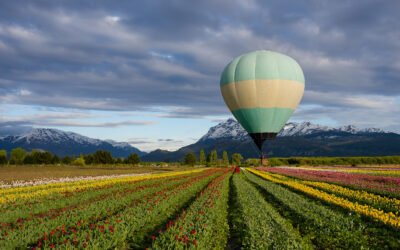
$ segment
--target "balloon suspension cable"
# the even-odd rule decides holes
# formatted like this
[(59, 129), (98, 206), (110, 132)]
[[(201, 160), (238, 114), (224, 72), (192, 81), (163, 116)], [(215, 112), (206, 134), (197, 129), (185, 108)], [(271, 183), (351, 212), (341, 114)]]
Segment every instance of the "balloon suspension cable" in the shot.
[(260, 153), (260, 166), (263, 166), (264, 162), (265, 157), (266, 158), (262, 149), (262, 148), (261, 146)]

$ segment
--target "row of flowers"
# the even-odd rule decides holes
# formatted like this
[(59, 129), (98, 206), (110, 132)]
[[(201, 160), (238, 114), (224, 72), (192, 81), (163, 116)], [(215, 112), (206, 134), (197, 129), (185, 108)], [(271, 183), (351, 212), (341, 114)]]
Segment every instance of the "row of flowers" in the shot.
[(309, 169), (289, 168), (257, 168), (260, 170), (284, 175), (312, 181), (330, 182), (333, 183), (348, 186), (353, 188), (362, 189), (381, 194), (400, 198), (400, 177), (376, 176), (364, 174), (349, 173), (333, 171), (321, 171)]
[[(101, 247), (105, 249), (136, 248), (142, 248), (142, 244), (145, 239), (146, 234), (154, 229), (158, 225), (165, 221), (178, 211), (194, 196), (202, 189), (213, 179), (222, 174), (214, 171), (208, 171), (208, 173), (203, 175), (192, 178), (184, 183), (164, 188), (164, 189), (150, 195), (145, 195), (141, 201), (133, 205), (129, 206), (117, 215), (108, 216), (106, 221), (102, 220), (89, 226), (89, 229), (79, 231), (74, 235), (77, 240), (63, 243), (67, 248), (81, 246), (85, 245), (92, 249)], [(109, 230), (111, 225), (112, 230)]]
[[(150, 197), (158, 197), (164, 193), (181, 187), (188, 183), (195, 183), (199, 180), (210, 178), (213, 173), (208, 171), (190, 176), (182, 176), (182, 178), (173, 180), (169, 179), (158, 179), (159, 181), (154, 183), (144, 184), (138, 187), (135, 191), (111, 195), (111, 197), (90, 203), (70, 209), (62, 210), (55, 214), (43, 214), (43, 216), (37, 216), (21, 223), (13, 223), (12, 228), (8, 231), (4, 231), (3, 235), (4, 239), (0, 243), (5, 248), (26, 247), (27, 245), (36, 246), (46, 243), (51, 244), (59, 243), (59, 240), (51, 241), (44, 240), (43, 235), (51, 235), (51, 230), (57, 232), (57, 228), (64, 226), (66, 233), (67, 240), (73, 240), (77, 233), (81, 233), (87, 231), (91, 224), (97, 224), (110, 219), (119, 214), (121, 217), (126, 209), (130, 207), (141, 207), (149, 201)], [(57, 202), (63, 203), (63, 199)], [(103, 227), (95, 227), (100, 229)], [(153, 204), (147, 206), (153, 206)]]
[(243, 175), (233, 175), (233, 184), (235, 197), (233, 197), (237, 206), (233, 213), (235, 218), (233, 222), (234, 233), (236, 237), (240, 239), (242, 249), (311, 249), (313, 248), (310, 242), (302, 238), (298, 230), (294, 228), (292, 224), (288, 220), (281, 216), (277, 210), (269, 203), (265, 199), (257, 190), (254, 186), (250, 184)]
[(188, 248), (211, 249), (224, 249), (226, 245), (229, 231), (227, 220), (229, 185), (230, 170), (224, 170), (225, 173), (208, 184), (206, 188), (198, 194), (196, 198), (187, 209), (183, 209), (179, 215), (174, 219), (167, 222), (158, 232), (151, 234), (151, 249), (184, 249)]
[(327, 167), (298, 167), (298, 169), (312, 170), (319, 171), (331, 171), (349, 173), (367, 174), (372, 175), (383, 176), (387, 176), (400, 177), (400, 168), (390, 167), (392, 168), (383, 168), (385, 167), (379, 168), (366, 168), (346, 167), (329, 167), (325, 166)]
[(3, 189), (0, 190), (0, 204), (9, 203), (9, 202), (30, 200), (40, 198), (45, 198), (54, 194), (57, 195), (62, 195), (63, 193), (74, 192), (79, 192), (84, 190), (91, 189), (101, 188), (118, 184), (142, 180), (150, 179), (154, 179), (174, 176), (193, 173), (200, 172), (205, 169), (193, 169), (195, 170), (181, 171), (167, 173), (153, 174), (136, 176), (122, 177), (97, 181), (98, 180), (88, 181), (79, 181), (75, 182), (61, 183), (45, 185), (34, 186)]
[(329, 203), (337, 205), (344, 208), (375, 219), (396, 228), (400, 228), (400, 217), (392, 212), (385, 212), (379, 209), (374, 208), (368, 205), (364, 205), (349, 201), (349, 200), (335, 195), (327, 193), (309, 186), (305, 185), (294, 180), (285, 180), (275, 177), (268, 173), (252, 169), (247, 170), (267, 180), (277, 183), (282, 184), (289, 187), (302, 192), (311, 196), (322, 200)]
[[(162, 183), (157, 179), (146, 180), (123, 184), (101, 189), (91, 190), (70, 196), (67, 196), (58, 200), (46, 200), (33, 204), (25, 204), (2, 211), (0, 229), (13, 228), (22, 227), (25, 222), (34, 220), (38, 218), (55, 218), (73, 210), (77, 210), (78, 211), (84, 209), (90, 205), (95, 203), (100, 205), (104, 202), (109, 202), (116, 198), (121, 199), (127, 197), (133, 193), (147, 189), (159, 187)], [(173, 183), (180, 183), (197, 177), (198, 173), (191, 175), (182, 175), (163, 178), (163, 180)]]
[(315, 249), (400, 249), (400, 244), (399, 235), (400, 231), (383, 226), (380, 222), (376, 223), (364, 218), (358, 214), (344, 209), (338, 209), (334, 206), (322, 202), (291, 188), (265, 179), (247, 171), (243, 171), (248, 181), (260, 191), (268, 202), (286, 219), (292, 223), (295, 228), (298, 228), (303, 238), (310, 239)]
[(298, 179), (293, 179), (289, 177), (282, 175), (271, 173), (270, 174), (272, 177), (283, 180), (294, 180), (302, 184), (316, 188), (317, 188), (326, 192), (331, 193), (338, 195), (342, 197), (349, 198), (350, 200), (370, 205), (378, 209), (384, 210), (388, 212), (393, 212), (396, 214), (398, 214), (400, 210), (400, 200), (396, 198), (392, 198), (384, 196), (371, 193), (364, 190), (356, 190), (344, 187), (339, 185), (327, 183), (326, 182), (310, 181)]

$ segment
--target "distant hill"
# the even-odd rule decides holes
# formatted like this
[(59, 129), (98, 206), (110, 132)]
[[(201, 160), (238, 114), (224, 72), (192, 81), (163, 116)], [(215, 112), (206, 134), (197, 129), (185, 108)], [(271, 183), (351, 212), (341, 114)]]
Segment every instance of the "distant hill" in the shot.
[(18, 135), (12, 135), (0, 137), (0, 149), (5, 149), (9, 151), (17, 147), (21, 147), (29, 151), (33, 149), (37, 149), (49, 151), (59, 156), (87, 154), (92, 153), (98, 150), (107, 150), (115, 157), (125, 157), (132, 153), (136, 153), (142, 157), (145, 153), (125, 142), (117, 142), (110, 140), (102, 141), (104, 140), (94, 139), (71, 132), (67, 132), (55, 129), (38, 128), (34, 128), (31, 130)]
[[(301, 123), (287, 123), (274, 141), (267, 141), (264, 145), (264, 151), (269, 157), (312, 156), (371, 156), (394, 155), (400, 155), (400, 135), (395, 133), (385, 131), (375, 128), (359, 129), (351, 125), (336, 128), (314, 124), (307, 122)], [(191, 152), (198, 154), (202, 148), (207, 152), (217, 148), (218, 154), (225, 150), (231, 153), (239, 152), (246, 157), (258, 157), (258, 153), (257, 149), (246, 132), (236, 120), (232, 119), (228, 120), (210, 128), (207, 134), (200, 138), (196, 143), (183, 147), (176, 151), (171, 152), (162, 150), (156, 150), (142, 157), (143, 160), (152, 161), (177, 161), (182, 159), (186, 153)]]

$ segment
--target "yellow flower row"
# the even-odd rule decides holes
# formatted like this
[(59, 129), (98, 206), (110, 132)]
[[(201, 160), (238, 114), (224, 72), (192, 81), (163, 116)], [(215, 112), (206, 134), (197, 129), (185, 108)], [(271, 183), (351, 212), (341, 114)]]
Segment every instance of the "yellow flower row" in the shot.
[(88, 182), (82, 181), (74, 182), (74, 185), (69, 185), (72, 183), (63, 183), (64, 185), (54, 187), (54, 186), (50, 184), (50, 188), (46, 189), (35, 190), (36, 186), (26, 187), (23, 193), (9, 194), (3, 195), (0, 199), (0, 204), (11, 202), (18, 200), (23, 200), (32, 199), (36, 198), (49, 196), (53, 194), (57, 194), (67, 192), (71, 192), (82, 191), (87, 189), (100, 188), (110, 185), (112, 185), (134, 181), (159, 178), (168, 177), (199, 172), (203, 171), (205, 169), (197, 169), (193, 170), (181, 171), (167, 173), (153, 174), (125, 177), (118, 177), (110, 179), (93, 181)]
[(393, 227), (400, 228), (400, 217), (391, 212), (387, 213), (381, 210), (371, 207), (367, 205), (363, 205), (356, 203), (354, 203), (344, 198), (333, 195), (300, 183), (293, 180), (284, 180), (273, 177), (272, 175), (266, 172), (262, 172), (252, 169), (246, 169), (249, 171), (263, 178), (272, 182), (282, 184), (289, 187), (307, 194), (314, 197), (322, 200), (326, 202), (334, 204), (361, 214), (367, 216), (371, 217)]
[(366, 191), (360, 190), (355, 190), (343, 187), (339, 185), (326, 183), (326, 182), (311, 181), (301, 180), (292, 179), (286, 176), (273, 173), (267, 173), (271, 176), (280, 180), (291, 180), (296, 181), (303, 184), (320, 189), (343, 196), (363, 202), (372, 203), (385, 206), (385, 207), (389, 207), (394, 210), (400, 210), (400, 199), (386, 197), (370, 193)]
[(398, 199), (386, 197), (370, 193), (366, 191), (358, 190), (353, 190), (348, 188), (342, 187), (338, 185), (321, 182), (307, 181), (299, 181), (303, 184), (314, 187), (333, 193), (338, 194), (343, 196), (361, 201), (365, 201), (370, 203), (374, 203), (378, 205), (384, 205), (400, 211), (400, 200)]

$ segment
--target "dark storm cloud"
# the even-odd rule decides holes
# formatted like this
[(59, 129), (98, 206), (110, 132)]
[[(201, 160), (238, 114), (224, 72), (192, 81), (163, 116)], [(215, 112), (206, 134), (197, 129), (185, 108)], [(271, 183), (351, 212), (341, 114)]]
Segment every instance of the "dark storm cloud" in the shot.
[[(289, 1), (146, 1), (139, 3), (135, 1), (84, 1), (1, 1), (0, 6), (0, 103), (32, 104), (53, 107), (67, 107), (81, 109), (114, 110), (150, 110), (162, 107), (165, 111), (163, 116), (181, 118), (228, 114), (219, 92), (219, 75), (225, 65), (237, 55), (255, 49), (269, 49), (289, 54), (299, 61), (305, 71), (307, 91), (303, 103), (330, 107), (367, 108), (374, 104), (376, 108), (387, 98), (400, 95), (400, 58), (399, 1)], [(367, 102), (372, 95), (375, 102)]]

